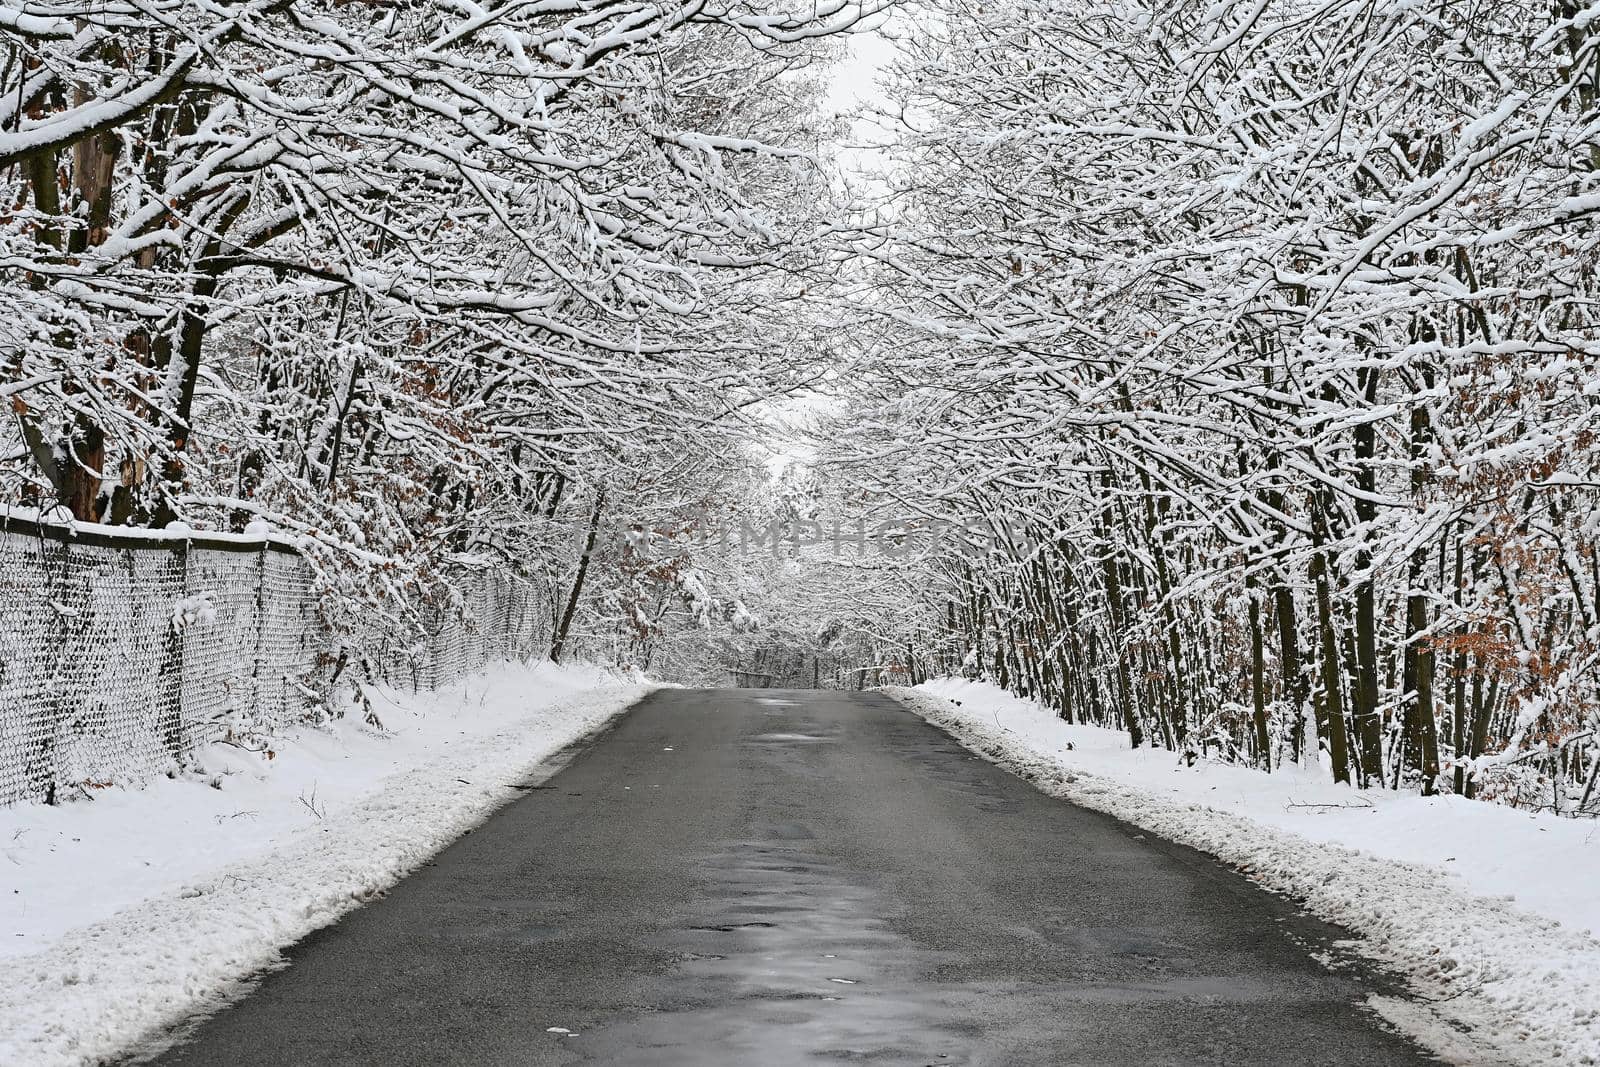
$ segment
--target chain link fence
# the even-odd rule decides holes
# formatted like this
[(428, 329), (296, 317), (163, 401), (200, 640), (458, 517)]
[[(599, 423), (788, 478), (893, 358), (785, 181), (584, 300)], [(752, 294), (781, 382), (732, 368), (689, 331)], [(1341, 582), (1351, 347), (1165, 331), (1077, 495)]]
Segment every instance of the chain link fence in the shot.
[(360, 644), (380, 675), (391, 684), (421, 690), (441, 687), (490, 662), (544, 657), (549, 651), (551, 626), (549, 597), (505, 572), (492, 570), (473, 573), (455, 582), (459, 600), (429, 607), (419, 633), (372, 632)]
[[(181, 766), (197, 747), (231, 734), (269, 732), (323, 710), (335, 669), (334, 641), (322, 619), (311, 566), (292, 548), (266, 539), (89, 532), (0, 516), (0, 806), (24, 800), (56, 801), (75, 791), (144, 780)], [(466, 577), (460, 601), (430, 609), (421, 635), (366, 634), (362, 651), (384, 680), (417, 688), (435, 688), (496, 659), (535, 654), (547, 640), (546, 612), (525, 586), (503, 573), (485, 572)]]

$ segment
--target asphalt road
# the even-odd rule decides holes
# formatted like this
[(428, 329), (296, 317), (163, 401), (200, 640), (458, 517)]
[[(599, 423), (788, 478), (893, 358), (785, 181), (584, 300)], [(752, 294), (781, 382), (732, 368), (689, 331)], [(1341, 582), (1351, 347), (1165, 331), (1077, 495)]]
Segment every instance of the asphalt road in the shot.
[(1339, 931), (1308, 919), (1207, 857), (1036, 792), (880, 695), (761, 690), (673, 691), (653, 695), (558, 773), (377, 901), (289, 950), (287, 965), (159, 1057), (160, 1064), (650, 1064), (1051, 1064), (1409, 1065), (1432, 1062), (1359, 1007), (1369, 985), (1311, 960)]

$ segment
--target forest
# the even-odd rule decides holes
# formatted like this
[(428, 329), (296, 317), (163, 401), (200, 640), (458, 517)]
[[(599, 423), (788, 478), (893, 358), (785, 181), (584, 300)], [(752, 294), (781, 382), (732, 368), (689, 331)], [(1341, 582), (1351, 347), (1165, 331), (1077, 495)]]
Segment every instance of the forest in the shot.
[[(0, 355), (7, 406), (0, 494), (9, 507), (84, 524), (235, 532), (259, 523), (293, 537), (318, 569), (323, 613), (336, 633), (411, 626), (451, 601), (462, 574), (494, 568), (540, 592), (551, 624), (551, 655), (623, 662), (674, 680), (850, 687), (958, 675), (982, 677), (1130, 742), (1280, 772), (1294, 764), (1355, 787), (1457, 793), (1566, 814), (1600, 813), (1600, 385), (1595, 228), (1600, 206), (1600, 9), (1565, 0), (1073, 0), (824, 0), (817, 4), (541, 0), (517, 3), (362, 0), (6, 0), (0, 8)], [(864, 116), (827, 105), (858, 33), (871, 28), (895, 43)], [(759, 550), (710, 533), (730, 526), (778, 530)], [(845, 546), (798, 532), (842, 523), (872, 531)]]

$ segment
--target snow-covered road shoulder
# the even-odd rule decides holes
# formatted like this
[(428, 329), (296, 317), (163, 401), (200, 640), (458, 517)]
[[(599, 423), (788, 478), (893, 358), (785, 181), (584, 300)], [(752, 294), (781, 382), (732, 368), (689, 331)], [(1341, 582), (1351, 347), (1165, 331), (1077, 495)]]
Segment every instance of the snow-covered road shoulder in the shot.
[[(977, 752), (1058, 797), (1117, 817), (1171, 840), (1214, 854), (1264, 887), (1298, 901), (1308, 912), (1360, 935), (1344, 948), (1407, 980), (1410, 1000), (1373, 997), (1373, 1008), (1451, 1062), (1477, 1064), (1600, 1064), (1600, 944), (1592, 936), (1600, 900), (1600, 832), (1591, 824), (1541, 817), (1454, 798), (1421, 799), (1374, 792), (1370, 797), (1296, 774), (1271, 774), (1216, 764), (1185, 767), (1167, 750), (1131, 750), (1119, 732), (1065, 724), (1047, 710), (986, 684), (943, 679), (912, 689), (889, 687), (883, 691)], [(1505, 886), (1518, 885), (1515, 906)]]
[(108, 789), (95, 799), (53, 808), (31, 805), (0, 810), (0, 1063), (37, 1066), (102, 1062), (225, 996), (239, 979), (276, 963), (281, 949), (383, 891), (555, 768), (543, 761), (600, 728), (655, 687), (601, 670), (544, 665), (495, 667), (431, 694), (386, 690), (373, 694), (382, 732), (351, 718), (273, 739), (271, 756), (218, 746), (199, 755), (207, 773), (160, 781), (140, 790)]

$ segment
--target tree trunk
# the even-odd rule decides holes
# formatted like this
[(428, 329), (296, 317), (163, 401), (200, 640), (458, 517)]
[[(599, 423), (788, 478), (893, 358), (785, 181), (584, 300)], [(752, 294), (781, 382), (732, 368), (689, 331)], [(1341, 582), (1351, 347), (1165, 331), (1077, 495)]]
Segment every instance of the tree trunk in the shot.
[(1254, 727), (1258, 762), (1263, 769), (1270, 773), (1272, 769), (1272, 758), (1265, 697), (1265, 663), (1263, 634), (1260, 615), (1260, 602), (1251, 579), (1249, 593), (1249, 620), (1251, 636), (1252, 694)]
[(1333, 776), (1335, 782), (1348, 783), (1350, 779), (1346, 740), (1346, 726), (1343, 705), (1343, 683), (1340, 670), (1337, 635), (1333, 613), (1326, 532), (1325, 502), (1319, 502), (1315, 509), (1316, 551), (1311, 560), (1311, 570), (1316, 592), (1319, 638), (1322, 662), (1323, 714), (1319, 729), (1328, 739)]
[(569, 628), (579, 600), (592, 557), (605, 500), (605, 493), (602, 489), (597, 493), (583, 550), (573, 584), (562, 615), (553, 638), (550, 656), (552, 662), (559, 662), (568, 634)]

